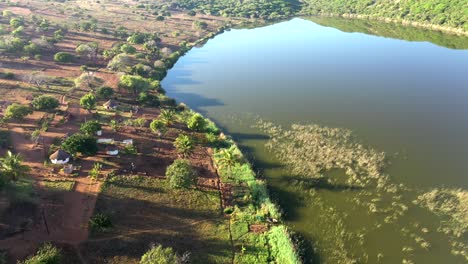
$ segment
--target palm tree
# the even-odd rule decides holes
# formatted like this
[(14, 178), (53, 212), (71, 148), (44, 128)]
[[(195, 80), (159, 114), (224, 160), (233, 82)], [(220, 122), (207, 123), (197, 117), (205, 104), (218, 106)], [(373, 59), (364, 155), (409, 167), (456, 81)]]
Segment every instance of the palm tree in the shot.
[(219, 169), (227, 169), (228, 173), (228, 178), (230, 178), (232, 173), (232, 168), (238, 163), (239, 157), (238, 153), (236, 153), (236, 149), (235, 147), (231, 147), (227, 149), (222, 149), (221, 151), (217, 153), (215, 159)]
[(14, 154), (10, 151), (8, 151), (4, 157), (0, 159), (0, 168), (2, 173), (10, 179), (8, 180), (16, 181), (21, 177), (26, 175), (26, 173), (31, 169), (27, 166), (22, 164), (23, 162), (23, 157), (19, 154)]
[(175, 148), (176, 146), (177, 151), (182, 157), (186, 158), (190, 156), (190, 155), (193, 151), (194, 147), (192, 142), (188, 136), (183, 134), (180, 134), (176, 139), (174, 143)]
[(166, 126), (171, 126), (174, 122), (175, 116), (175, 112), (172, 110), (162, 110), (160, 115), (160, 119), (164, 122)]

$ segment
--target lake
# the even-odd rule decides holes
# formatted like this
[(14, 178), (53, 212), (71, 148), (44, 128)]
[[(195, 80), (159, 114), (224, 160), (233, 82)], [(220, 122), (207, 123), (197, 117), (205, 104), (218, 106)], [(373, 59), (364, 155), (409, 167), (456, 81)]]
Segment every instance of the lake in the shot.
[[(273, 195), (285, 211), (285, 219), (290, 227), (304, 235), (315, 252), (308, 257), (320, 263), (348, 263), (354, 260), (360, 263), (466, 263), (468, 259), (468, 239), (466, 233), (456, 236), (444, 231), (448, 216), (427, 209), (415, 202), (418, 196), (438, 188), (468, 190), (468, 38), (447, 35), (437, 32), (375, 22), (329, 18), (296, 18), (289, 21), (252, 29), (233, 29), (215, 37), (201, 47), (194, 48), (179, 60), (162, 83), (168, 95), (213, 119), (226, 133), (231, 135), (245, 151), (261, 175), (266, 177)], [(268, 135), (254, 126), (259, 118), (287, 128), (296, 123), (351, 130), (361, 144), (386, 153), (388, 163), (384, 172), (398, 189), (396, 193), (382, 192), (367, 188), (360, 190), (304, 187), (265, 144), (268, 140)], [(385, 200), (399, 202), (372, 213), (364, 209), (359, 199), (375, 202)], [(399, 216), (389, 221), (390, 214)]]

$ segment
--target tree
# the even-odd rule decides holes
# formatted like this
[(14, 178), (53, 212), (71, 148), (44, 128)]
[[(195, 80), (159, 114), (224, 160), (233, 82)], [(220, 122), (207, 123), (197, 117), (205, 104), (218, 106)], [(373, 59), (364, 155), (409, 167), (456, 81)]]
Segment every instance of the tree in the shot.
[(143, 33), (137, 32), (131, 35), (131, 36), (127, 38), (127, 42), (131, 44), (143, 44), (145, 41), (147, 37), (147, 35)]
[(58, 107), (59, 105), (59, 101), (55, 98), (50, 96), (42, 95), (40, 96), (35, 98), (32, 102), (32, 106), (37, 110), (52, 110)]
[(191, 10), (186, 14), (190, 16), (195, 16), (196, 14), (196, 12), (192, 10)]
[(150, 129), (151, 129), (153, 133), (157, 134), (160, 137), (164, 132), (165, 134), (166, 128), (165, 123), (163, 121), (156, 119), (150, 123)]
[(28, 106), (15, 103), (13, 103), (6, 108), (4, 117), (7, 119), (13, 119), (22, 120), (28, 115), (33, 113), (32, 109)]
[(181, 263), (180, 259), (177, 255), (172, 249), (173, 248), (164, 248), (160, 245), (156, 246), (154, 246), (143, 255), (140, 261), (140, 264), (174, 264)]
[(21, 262), (17, 262), (20, 264), (58, 264), (62, 263), (62, 258), (60, 250), (56, 247), (49, 243), (46, 243), (41, 246), (35, 255), (28, 257), (25, 261)]
[(152, 84), (151, 80), (146, 79), (140, 76), (132, 75), (122, 75), (120, 78), (119, 87), (120, 87), (133, 92), (136, 95), (140, 92), (148, 90), (152, 88)]
[(120, 51), (127, 54), (133, 54), (137, 52), (136, 48), (128, 44), (124, 44), (120, 47)]
[(141, 104), (148, 106), (156, 107), (160, 105), (160, 103), (158, 97), (154, 95), (147, 92), (140, 92), (138, 96), (138, 102)]
[(80, 126), (80, 131), (85, 134), (91, 136), (95, 135), (96, 133), (97, 132), (101, 130), (102, 128), (101, 124), (97, 121), (95, 120), (91, 120), (84, 123)]
[(71, 137), (66, 138), (62, 144), (62, 148), (69, 153), (73, 155), (76, 155), (77, 153), (81, 153), (85, 155), (93, 155), (97, 153), (98, 149), (96, 138), (92, 136), (79, 133), (76, 133), (70, 136)]
[(69, 63), (73, 61), (74, 60), (74, 56), (70, 53), (66, 52), (59, 52), (54, 55), (54, 60), (58, 62), (67, 63)]
[(160, 119), (164, 122), (166, 126), (171, 126), (174, 122), (175, 112), (173, 110), (169, 110), (163, 109), (160, 114)]
[(3, 177), (4, 177), (11, 181), (16, 181), (21, 177), (25, 176), (30, 170), (31, 169), (27, 166), (22, 164), (23, 162), (23, 157), (19, 154), (14, 154), (10, 151), (7, 151), (6, 155), (4, 157), (0, 158), (0, 171)]
[(205, 128), (206, 124), (206, 121), (204, 117), (198, 113), (197, 113), (193, 115), (192, 115), (188, 121), (187, 123), (187, 127), (192, 130), (197, 131), (201, 131)]
[(90, 93), (87, 94), (80, 98), (80, 104), (84, 109), (91, 110), (96, 106), (96, 99), (94, 95)]
[(188, 188), (195, 184), (196, 178), (192, 168), (188, 160), (181, 159), (176, 159), (171, 165), (167, 167), (166, 172), (166, 176), (170, 186), (173, 188)]
[(232, 168), (238, 163), (239, 159), (239, 155), (237, 152), (237, 147), (233, 146), (227, 149), (223, 149), (215, 155), (215, 159), (219, 169), (227, 169), (230, 176), (232, 173)]
[(21, 18), (13, 18), (10, 20), (10, 24), (13, 28), (17, 28), (21, 26), (24, 26), (24, 20)]
[(97, 57), (99, 48), (98, 44), (96, 42), (92, 42), (90, 43), (80, 44), (75, 50), (78, 55), (82, 56), (86, 56), (88, 59), (89, 60), (93, 60)]
[(174, 146), (175, 146), (178, 153), (183, 157), (188, 157), (192, 153), (194, 148), (193, 144), (191, 140), (187, 135), (181, 134), (175, 139)]
[(103, 87), (99, 87), (96, 91), (96, 95), (98, 98), (105, 99), (109, 99), (113, 96), (114, 92), (113, 88), (106, 86), (101, 86)]

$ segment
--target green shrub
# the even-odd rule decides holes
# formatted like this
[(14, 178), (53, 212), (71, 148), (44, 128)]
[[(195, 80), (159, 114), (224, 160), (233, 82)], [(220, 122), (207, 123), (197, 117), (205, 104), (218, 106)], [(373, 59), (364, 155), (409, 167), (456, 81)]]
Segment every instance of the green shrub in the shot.
[(281, 225), (279, 226), (275, 226), (270, 229), (268, 233), (268, 240), (270, 247), (271, 254), (274, 258), (276, 263), (293, 264), (297, 264), (301, 263), (297, 254), (295, 250), (295, 246), (292, 243), (287, 230), (285, 226)]
[(205, 128), (206, 122), (204, 117), (198, 113), (197, 113), (193, 115), (192, 116), (189, 120), (188, 119), (187, 126), (190, 130), (201, 131)]
[(164, 248), (160, 245), (156, 246), (154, 246), (149, 250), (141, 257), (140, 264), (170, 264), (183, 263), (177, 255), (172, 249), (173, 248)]
[(101, 86), (103, 87), (99, 87), (96, 91), (96, 96), (101, 99), (109, 99), (114, 95), (114, 91), (113, 88), (106, 86)]
[(82, 124), (81, 123), (80, 130), (83, 134), (89, 135), (91, 136), (96, 134), (96, 132), (100, 131), (102, 128), (101, 124), (97, 121), (95, 120), (91, 120)]
[(150, 124), (150, 129), (151, 129), (153, 133), (158, 133), (156, 134), (163, 133), (164, 133), (166, 129), (166, 126), (164, 122), (158, 119), (154, 119)]
[(120, 51), (127, 54), (135, 54), (137, 50), (136, 49), (136, 48), (128, 44), (124, 44), (120, 47)]
[(179, 159), (174, 161), (174, 163), (167, 167), (166, 176), (170, 186), (173, 188), (187, 188), (195, 184), (196, 177), (190, 164), (189, 161), (183, 159)]
[(137, 99), (139, 103), (145, 105), (145, 106), (158, 107), (160, 104), (158, 97), (154, 95), (147, 92), (143, 92), (139, 93), (138, 99)]
[(13, 103), (6, 108), (4, 117), (7, 119), (13, 119), (22, 120), (28, 115), (33, 113), (33, 110), (28, 106), (15, 103)]
[(92, 217), (90, 218), (89, 223), (91, 230), (101, 232), (105, 231), (111, 228), (112, 226), (112, 222), (109, 216), (105, 214), (101, 213), (97, 213)]
[(97, 143), (95, 138), (91, 136), (79, 133), (76, 133), (70, 136), (71, 137), (66, 138), (62, 144), (62, 148), (69, 153), (73, 155), (76, 155), (77, 153), (81, 153), (85, 155), (93, 155), (97, 153), (98, 149)]
[(49, 243), (45, 243), (47, 244), (42, 245), (34, 256), (31, 256), (24, 261), (23, 262), (19, 262), (17, 263), (24, 264), (60, 264), (62, 259), (60, 250), (56, 247)]
[(37, 110), (52, 110), (58, 107), (59, 105), (59, 101), (55, 98), (50, 96), (42, 95), (43, 96), (36, 97), (32, 102), (32, 106)]
[(174, 143), (174, 147), (175, 146), (178, 153), (184, 157), (188, 157), (192, 153), (194, 148), (192, 140), (186, 135), (182, 134), (180, 134), (176, 139)]
[(80, 99), (80, 104), (84, 109), (91, 110), (95, 108), (96, 104), (96, 99), (94, 95), (90, 93), (85, 95)]
[(58, 62), (67, 63), (69, 63), (73, 61), (75, 57), (74, 56), (73, 54), (65, 52), (59, 52), (54, 55), (54, 60)]

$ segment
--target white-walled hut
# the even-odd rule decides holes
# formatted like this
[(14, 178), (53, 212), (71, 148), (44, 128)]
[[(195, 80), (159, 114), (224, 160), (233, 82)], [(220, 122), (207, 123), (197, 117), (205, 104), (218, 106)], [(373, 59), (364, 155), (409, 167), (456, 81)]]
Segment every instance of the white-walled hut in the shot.
[(71, 155), (65, 151), (61, 149), (58, 150), (52, 154), (51, 154), (49, 158), (52, 163), (55, 164), (66, 164), (70, 161), (71, 157)]
[(117, 146), (113, 145), (108, 145), (106, 149), (106, 154), (108, 155), (115, 156), (119, 154), (119, 150)]
[(104, 107), (109, 110), (113, 110), (117, 109), (117, 108), (119, 105), (120, 104), (116, 101), (111, 99), (109, 100), (103, 104)]

